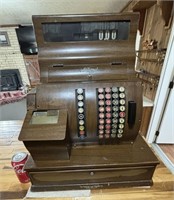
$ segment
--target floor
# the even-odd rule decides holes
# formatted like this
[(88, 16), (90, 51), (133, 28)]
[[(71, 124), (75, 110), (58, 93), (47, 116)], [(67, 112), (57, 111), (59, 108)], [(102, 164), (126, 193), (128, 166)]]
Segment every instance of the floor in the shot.
[(158, 155), (163, 162), (166, 166), (171, 172), (172, 173), (174, 174), (174, 146), (173, 144), (169, 145), (171, 144), (152, 144), (152, 146), (157, 155)]
[[(30, 183), (25, 184), (21, 184), (18, 180), (12, 167), (11, 166), (11, 159), (13, 155), (17, 152), (26, 151), (26, 150), (22, 143), (18, 141), (18, 137), (23, 121), (21, 120), (15, 120), (11, 121), (0, 121), (0, 199), (6, 200), (7, 199), (15, 199), (17, 200), (25, 198), (26, 193), (30, 186)], [(153, 177), (154, 185), (149, 188), (145, 187), (135, 188), (108, 189), (96, 189), (91, 191), (90, 197), (68, 198), (52, 198), (50, 199), (69, 200), (116, 200), (114, 199), (121, 200), (136, 200), (157, 199), (174, 200), (174, 176), (165, 166), (161, 161), (156, 170)], [(36, 200), (40, 200), (38, 199), (34, 198)]]
[(159, 146), (165, 154), (167, 157), (172, 163), (174, 166), (174, 144), (159, 144)]

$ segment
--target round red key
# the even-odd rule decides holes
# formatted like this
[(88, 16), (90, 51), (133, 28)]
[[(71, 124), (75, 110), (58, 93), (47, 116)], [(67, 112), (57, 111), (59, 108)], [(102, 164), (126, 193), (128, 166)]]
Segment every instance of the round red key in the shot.
[(123, 118), (125, 117), (125, 112), (120, 112), (119, 115), (122, 119)]

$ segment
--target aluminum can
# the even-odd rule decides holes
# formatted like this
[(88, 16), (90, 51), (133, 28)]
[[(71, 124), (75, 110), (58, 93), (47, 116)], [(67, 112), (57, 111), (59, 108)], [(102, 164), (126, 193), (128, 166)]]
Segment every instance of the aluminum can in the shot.
[(11, 164), (12, 165), (15, 172), (18, 178), (21, 183), (26, 183), (30, 182), (30, 180), (28, 176), (26, 171), (24, 171), (24, 166), (27, 160), (28, 156), (28, 154), (24, 152), (20, 152), (18, 153), (17, 153), (12, 157)]

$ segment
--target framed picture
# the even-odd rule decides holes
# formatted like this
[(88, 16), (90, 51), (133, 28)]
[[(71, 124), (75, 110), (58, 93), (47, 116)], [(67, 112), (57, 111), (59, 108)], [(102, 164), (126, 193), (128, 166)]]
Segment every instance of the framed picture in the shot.
[(10, 43), (7, 32), (0, 32), (0, 46), (10, 46)]

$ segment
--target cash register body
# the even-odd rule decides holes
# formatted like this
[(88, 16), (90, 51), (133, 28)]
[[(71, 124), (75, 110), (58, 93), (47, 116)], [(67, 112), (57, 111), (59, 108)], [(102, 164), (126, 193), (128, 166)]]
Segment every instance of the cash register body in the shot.
[[(135, 186), (147, 186), (152, 185), (152, 177), (158, 161), (153, 153), (142, 137), (138, 134), (141, 121), (142, 109), (142, 88), (141, 83), (136, 77), (134, 68), (135, 58), (135, 43), (138, 21), (138, 14), (90, 14), (88, 15), (33, 16), (33, 20), (38, 48), (38, 57), (41, 74), (41, 84), (36, 87), (36, 94), (28, 104), (28, 110), (19, 138), (24, 144), (31, 154), (26, 164), (25, 169), (29, 174), (32, 184), (31, 191), (62, 190), (85, 188), (97, 188)], [(44, 121), (37, 119), (45, 117)]]

